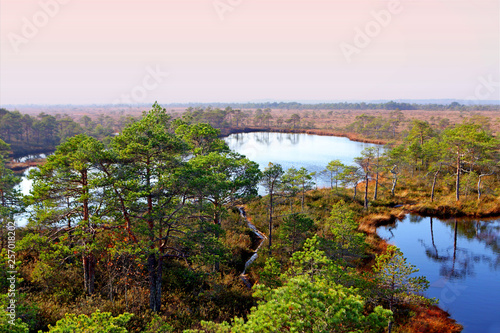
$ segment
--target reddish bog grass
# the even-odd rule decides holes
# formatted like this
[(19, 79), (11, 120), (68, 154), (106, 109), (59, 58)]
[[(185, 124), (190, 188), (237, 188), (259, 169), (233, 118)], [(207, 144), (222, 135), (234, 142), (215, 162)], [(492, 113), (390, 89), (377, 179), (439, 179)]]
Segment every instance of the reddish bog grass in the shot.
[(461, 332), (463, 328), (460, 324), (458, 324), (452, 319), (450, 319), (449, 314), (436, 306), (433, 306), (428, 308), (417, 308), (411, 309), (416, 313), (408, 323), (399, 328), (398, 332), (427, 333), (450, 333)]

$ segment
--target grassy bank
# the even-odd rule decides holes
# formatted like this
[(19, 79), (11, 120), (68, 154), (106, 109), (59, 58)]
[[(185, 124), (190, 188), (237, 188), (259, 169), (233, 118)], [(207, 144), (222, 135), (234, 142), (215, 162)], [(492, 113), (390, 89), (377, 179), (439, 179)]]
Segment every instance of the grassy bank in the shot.
[(17, 162), (13, 160), (10, 161), (6, 163), (6, 167), (15, 172), (13, 173), (19, 174), (23, 172), (27, 169), (31, 167), (33, 167), (41, 165), (45, 163), (45, 159), (34, 159), (36, 160), (31, 160), (24, 162)]
[[(461, 196), (460, 200), (456, 200), (455, 194), (451, 188), (444, 189), (440, 189), (432, 200), (428, 189), (418, 185), (410, 185), (406, 184), (397, 190), (394, 197), (385, 195), (380, 200), (376, 200), (371, 203), (372, 211), (386, 215), (388, 214), (397, 216), (403, 213), (412, 213), (424, 216), (431, 216), (441, 218), (464, 217), (476, 218), (493, 217), (500, 216), (500, 197), (495, 196), (494, 193), (487, 194), (478, 199), (477, 194), (473, 192)], [(401, 206), (395, 209), (394, 206)], [(368, 194), (372, 195), (371, 190)]]

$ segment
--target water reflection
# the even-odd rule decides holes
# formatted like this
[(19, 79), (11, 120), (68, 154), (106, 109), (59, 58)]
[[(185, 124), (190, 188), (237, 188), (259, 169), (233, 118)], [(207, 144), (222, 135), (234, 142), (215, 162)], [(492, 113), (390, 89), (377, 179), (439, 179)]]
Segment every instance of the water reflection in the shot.
[[(365, 148), (377, 145), (351, 141), (346, 138), (293, 133), (253, 132), (255, 133), (245, 133), (233, 134), (225, 139), (231, 149), (246, 156), (260, 165), (261, 169), (265, 168), (269, 162), (281, 164), (286, 169), (293, 166), (297, 168), (304, 167), (310, 171), (321, 172), (331, 160), (337, 159), (341, 160), (344, 164), (353, 164), (354, 158), (360, 156), (361, 151)], [(329, 183), (325, 180), (318, 179), (320, 186), (329, 186)]]
[(296, 145), (300, 143), (300, 137), (307, 134), (287, 133), (258, 132), (251, 133), (241, 133), (233, 134), (226, 138), (226, 142), (227, 142), (233, 150), (239, 147), (242, 148), (249, 144), (256, 143), (263, 146), (270, 146), (275, 140), (281, 144), (292, 145)]
[(44, 159), (48, 156), (47, 155), (43, 153), (41, 154), (36, 154), (23, 156), (18, 158), (14, 158), (14, 161), (19, 163), (23, 163), (32, 160)]
[(417, 266), (420, 270), (419, 275), (425, 275), (430, 282), (430, 287), (426, 294), (430, 297), (437, 297), (440, 301), (440, 306), (449, 311), (456, 320), (465, 326), (464, 332), (488, 332), (490, 328), (500, 324), (497, 318), (497, 313), (500, 306), (500, 236), (500, 220), (472, 220), (458, 219), (442, 220), (434, 218), (408, 215), (403, 221), (391, 226), (383, 227), (378, 229), (379, 235), (401, 248), (409, 262)]
[(458, 220), (455, 219), (454, 223), (453, 242), (453, 246), (445, 248), (438, 248), (435, 242), (433, 229), (433, 218), (430, 218), (430, 229), (432, 246), (430, 246), (422, 239), (419, 240), (422, 245), (425, 249), (425, 252), (428, 258), (435, 262), (440, 263), (441, 266), (439, 271), (439, 275), (447, 279), (459, 279), (463, 278), (467, 275), (474, 275), (472, 261), (473, 255), (466, 249), (457, 248), (458, 230)]
[[(441, 262), (440, 275), (450, 279), (462, 279), (468, 276), (475, 276), (474, 265), (480, 263), (484, 264), (495, 270), (499, 269), (500, 256), (499, 239), (499, 234), (500, 224), (490, 221), (473, 220), (463, 221), (456, 219), (449, 221), (441, 221), (449, 227), (453, 229), (453, 248), (440, 249), (441, 255), (434, 241), (433, 222), (433, 218), (430, 218), (430, 225), (432, 248), (426, 245), (425, 242), (421, 241), (426, 250), (426, 255), (434, 261)], [(485, 246), (485, 249), (491, 249), (491, 254), (479, 253), (475, 253), (471, 249), (458, 246), (458, 241), (459, 235), (469, 240), (476, 240)]]
[[(34, 167), (30, 167), (23, 172), (23, 174), (15, 188), (23, 195), (27, 195), (29, 194), (32, 187), (32, 185), (33, 181), (27, 178), (28, 175), (30, 171)], [(24, 213), (15, 214), (14, 218), (17, 226), (22, 227), (27, 225), (28, 219), (30, 211), (28, 207)]]

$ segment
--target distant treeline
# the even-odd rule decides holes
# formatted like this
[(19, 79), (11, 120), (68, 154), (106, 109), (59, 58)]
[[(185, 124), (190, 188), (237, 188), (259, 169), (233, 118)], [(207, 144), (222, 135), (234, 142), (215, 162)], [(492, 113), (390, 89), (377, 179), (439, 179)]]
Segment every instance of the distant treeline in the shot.
[(0, 111), (0, 139), (9, 144), (14, 156), (18, 156), (27, 154), (53, 151), (60, 143), (73, 136), (84, 133), (101, 140), (118, 132), (133, 121), (133, 117), (123, 116), (118, 119), (107, 116), (101, 115), (94, 121), (90, 117), (86, 116), (81, 117), (78, 122), (68, 115), (50, 115), (43, 112), (34, 117), (27, 114), (22, 114), (18, 111), (9, 111), (2, 108)]
[(500, 111), (500, 105), (466, 105), (455, 102), (448, 104), (429, 104), (407, 103), (390, 101), (383, 103), (369, 103), (361, 102), (357, 103), (351, 102), (352, 103), (344, 102), (330, 103), (304, 104), (296, 102), (276, 102), (254, 103), (198, 103), (176, 104), (171, 104), (167, 106), (202, 107), (211, 106), (217, 108), (225, 108), (229, 106), (232, 108), (242, 108), (253, 109), (262, 108), (296, 110), (384, 110), (418, 110), (441, 111), (447, 110), (458, 111)]

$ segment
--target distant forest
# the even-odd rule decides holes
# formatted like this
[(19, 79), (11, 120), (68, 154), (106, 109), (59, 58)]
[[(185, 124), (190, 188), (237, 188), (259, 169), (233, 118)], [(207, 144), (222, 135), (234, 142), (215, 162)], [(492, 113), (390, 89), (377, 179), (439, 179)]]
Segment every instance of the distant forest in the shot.
[(254, 103), (197, 103), (175, 104), (165, 105), (169, 107), (177, 106), (188, 107), (204, 107), (208, 106), (215, 107), (247, 108), (251, 109), (264, 108), (292, 110), (398, 110), (418, 110), (441, 111), (447, 110), (460, 111), (500, 111), (500, 105), (481, 105), (477, 104), (471, 105), (466, 105), (455, 102), (448, 104), (430, 104), (408, 103), (390, 101), (383, 103), (367, 103), (363, 102), (349, 103), (348, 102), (303, 104), (296, 102), (276, 102)]
[(27, 114), (23, 114), (18, 111), (12, 112), (2, 108), (0, 111), (0, 139), (9, 144), (14, 156), (19, 156), (29, 154), (33, 154), (54, 151), (59, 144), (67, 139), (79, 134), (85, 133), (97, 139), (101, 140), (111, 136), (122, 129), (127, 125), (135, 120), (128, 116), (123, 116), (118, 119), (102, 115), (93, 120), (87, 116), (82, 116), (78, 123), (68, 115), (50, 115), (43, 112), (34, 117)]

